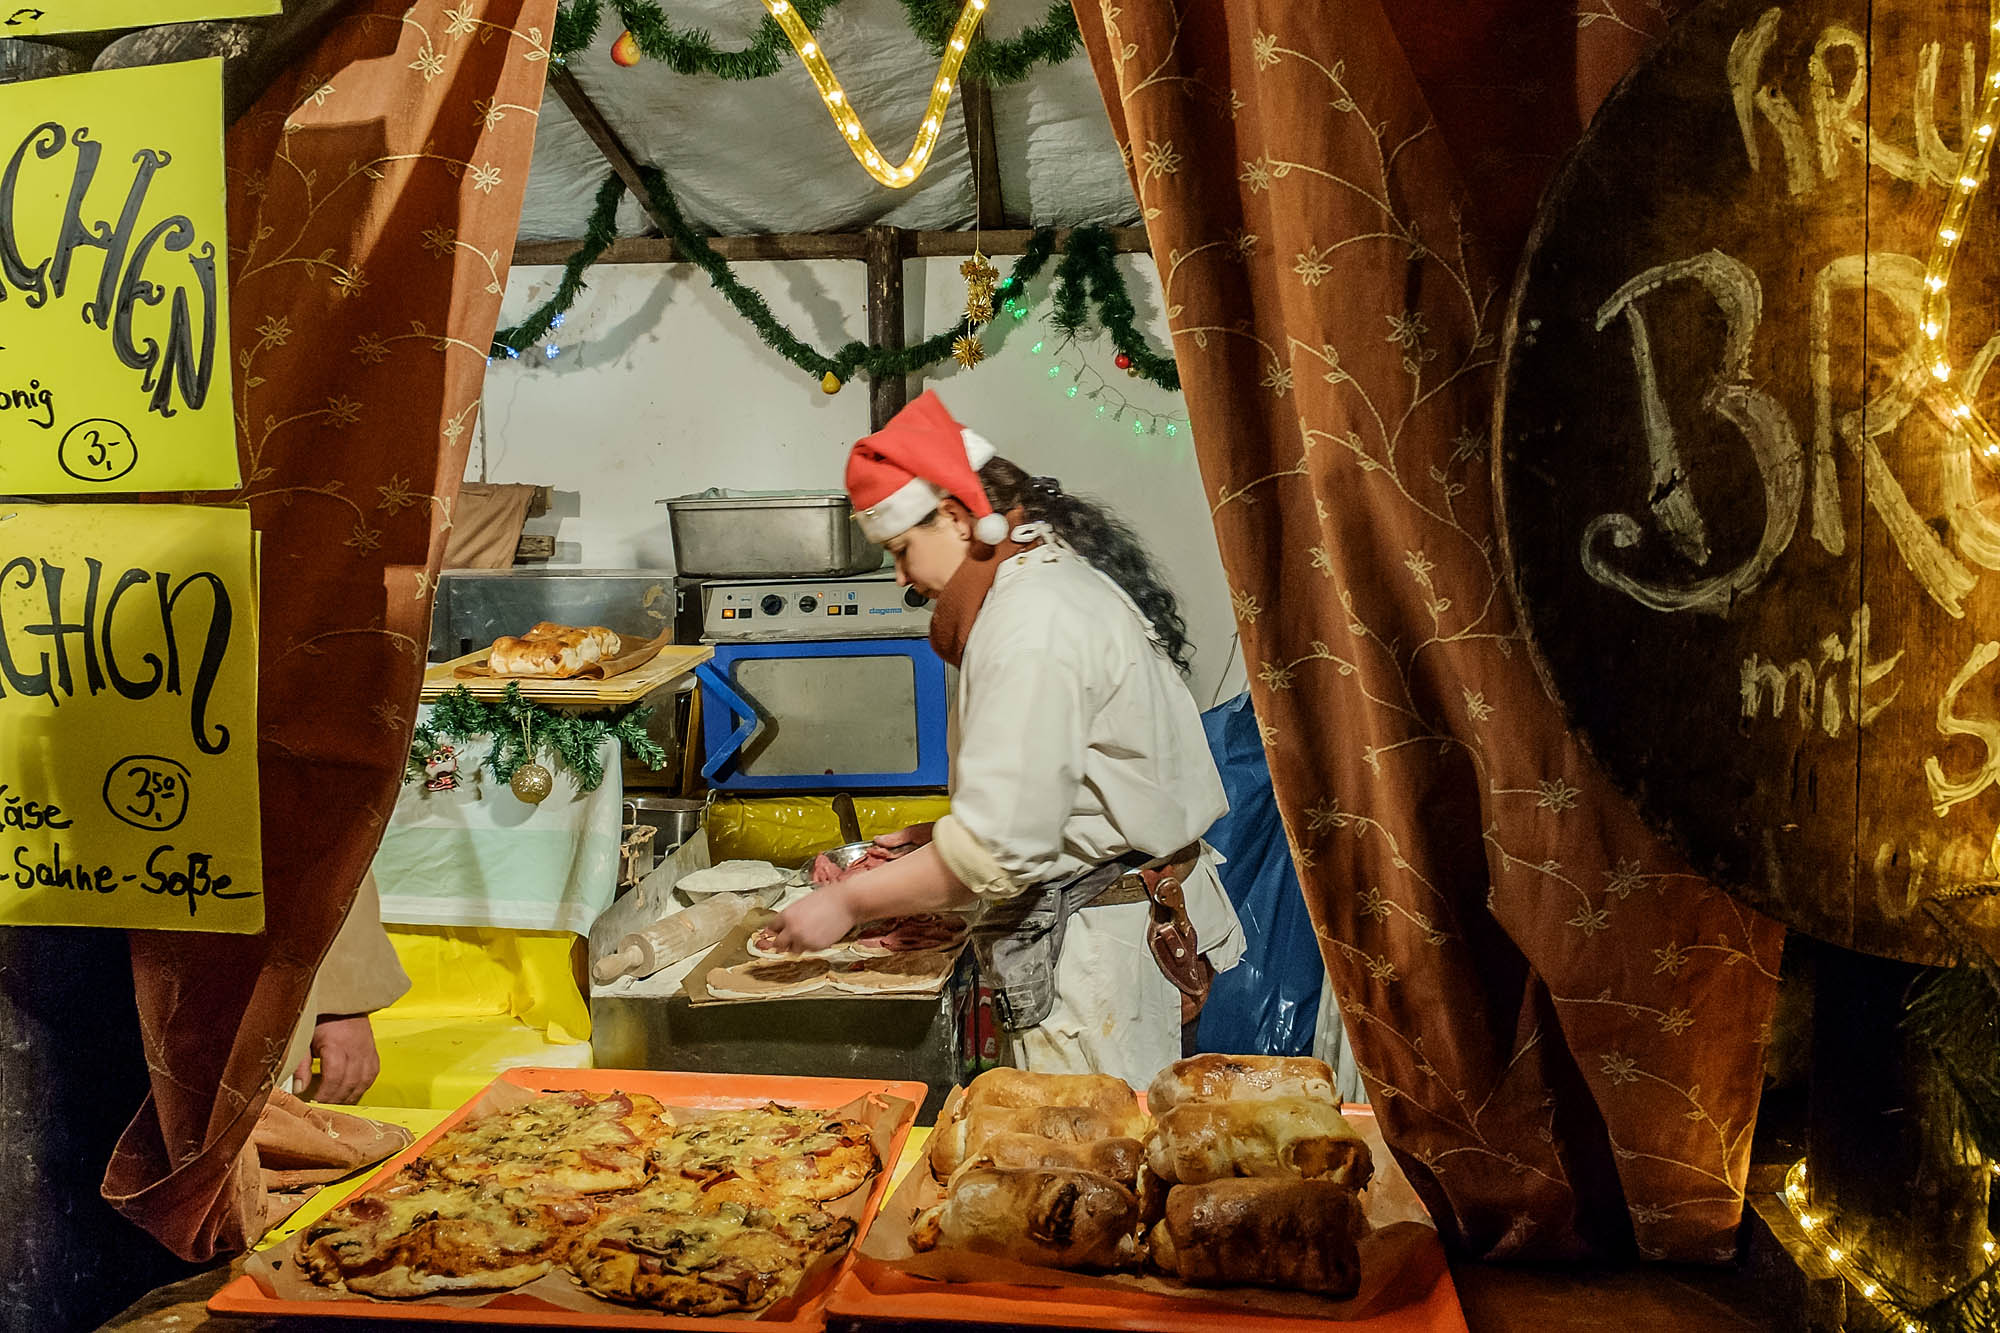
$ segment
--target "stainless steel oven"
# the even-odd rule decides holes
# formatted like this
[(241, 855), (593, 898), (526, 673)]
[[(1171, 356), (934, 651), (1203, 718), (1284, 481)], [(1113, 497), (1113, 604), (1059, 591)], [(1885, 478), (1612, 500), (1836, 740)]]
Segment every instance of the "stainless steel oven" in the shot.
[[(653, 639), (677, 625), (677, 607), (683, 588), (671, 572), (656, 570), (537, 569), (446, 572), (439, 577), (428, 654), (432, 662), (448, 661), (485, 648), (501, 635), (519, 635), (541, 620), (580, 626), (601, 625), (637, 642)], [(680, 785), (682, 746), (691, 691), (684, 687), (649, 698), (648, 736), (668, 752), (669, 762), (657, 772), (627, 757), (622, 767), (623, 782), (628, 791), (677, 790)]]
[(899, 587), (887, 570), (855, 577), (686, 581), (682, 588), (682, 636), (714, 645), (715, 658), (697, 671), (702, 697), (703, 776), (714, 789), (732, 792), (939, 789), (948, 779), (947, 743), (953, 675), (928, 644), (930, 605), (920, 596)]

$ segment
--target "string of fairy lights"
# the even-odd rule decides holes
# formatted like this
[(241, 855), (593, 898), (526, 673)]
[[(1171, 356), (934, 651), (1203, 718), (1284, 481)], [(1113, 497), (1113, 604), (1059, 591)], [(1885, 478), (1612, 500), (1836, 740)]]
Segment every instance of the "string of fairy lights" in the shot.
[(901, 163), (891, 164), (865, 128), (812, 31), (790, 0), (764, 0), (765, 6), (794, 47), (824, 101), (831, 117), (856, 159), (873, 179), (890, 188), (903, 188), (913, 183), (926, 167), (939, 138), (953, 89), (973, 36), (987, 8), (989, 0), (968, 0), (949, 35), (925, 114), (911, 148)]
[[(1890, 1279), (1876, 1269), (1866, 1255), (1843, 1236), (1835, 1218), (1813, 1205), (1807, 1186), (1807, 1165), (1802, 1159), (1788, 1170), (1782, 1194), (1788, 1210), (1802, 1232), (1831, 1269), (1887, 1319), (1888, 1326), (1897, 1333), (1924, 1333), (1934, 1326), (1932, 1315), (1961, 1316), (1976, 1302), (1982, 1315), (1990, 1312), (1996, 1296), (1992, 1278), (2000, 1245), (1988, 1238), (1981, 1247), (1986, 1268), (1965, 1287), (1928, 1304), (1921, 1304), (1908, 1293), (1893, 1289)], [(2000, 1163), (1989, 1168), (2000, 1178)]]
[[(1972, 401), (1969, 384), (1955, 381), (1946, 345), (1950, 311), (1949, 283), (1963, 244), (1973, 203), (1987, 178), (2000, 108), (2000, 67), (1989, 73), (1980, 110), (1970, 132), (1926, 266), (1921, 326), (1930, 356), (1932, 377), (1937, 381), (1936, 401), (1951, 430), (1965, 438), (1977, 455), (1989, 463), (2000, 467), (2000, 436)], [(1993, 31), (2000, 35), (2000, 21), (1994, 22)]]

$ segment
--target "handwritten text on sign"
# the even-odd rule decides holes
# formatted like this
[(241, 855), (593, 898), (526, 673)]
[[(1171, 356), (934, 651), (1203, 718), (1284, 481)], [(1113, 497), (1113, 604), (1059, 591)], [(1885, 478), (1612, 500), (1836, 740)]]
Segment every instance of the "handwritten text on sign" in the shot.
[(238, 18), (279, 13), (281, 0), (36, 0), (32, 3), (0, 3), (0, 38), (66, 32), (100, 31), (215, 18)]
[(0, 505), (0, 924), (71, 924), (255, 932), (263, 923), (255, 732), (257, 667), (252, 540), (246, 511), (196, 506)]
[[(1800, 931), (1846, 946), (1926, 962), (1945, 953), (1922, 900), (2000, 874), (2000, 477), (1968, 447), (1932, 386), (1946, 381), (1992, 414), (1996, 410), (2000, 269), (1990, 192), (1966, 220), (1958, 266), (1933, 304), (1926, 266), (1965, 148), (1997, 133), (1978, 108), (1999, 69), (1989, 0), (1705, 0), (1605, 103), (1544, 203), (1507, 332), (1498, 474), (1512, 568), (1530, 638), (1570, 719), (1643, 815), (1708, 875)], [(2000, 941), (2000, 898), (1967, 911), (1985, 943)]]
[(0, 493), (34, 494), (231, 488), (239, 479), (230, 389), (220, 60), (90, 73), (0, 87)]

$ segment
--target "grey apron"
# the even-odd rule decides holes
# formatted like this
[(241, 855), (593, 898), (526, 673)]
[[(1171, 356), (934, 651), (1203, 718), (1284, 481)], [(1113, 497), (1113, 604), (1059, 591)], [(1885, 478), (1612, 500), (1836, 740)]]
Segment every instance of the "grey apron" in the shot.
[(1056, 966), (1070, 916), (1101, 899), (1128, 876), (1149, 865), (1155, 859), (1136, 851), (1065, 880), (1028, 889), (1016, 897), (989, 905), (969, 933), (982, 980), (991, 988), (995, 1017), (1004, 1029), (1014, 1033), (1038, 1026), (1048, 1018), (1056, 999)]

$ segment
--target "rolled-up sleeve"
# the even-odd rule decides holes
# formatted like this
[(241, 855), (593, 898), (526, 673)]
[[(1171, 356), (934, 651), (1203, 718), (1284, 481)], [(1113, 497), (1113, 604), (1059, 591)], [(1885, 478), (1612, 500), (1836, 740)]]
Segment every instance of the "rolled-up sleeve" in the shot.
[(1008, 897), (1048, 878), (1062, 853), (1064, 828), (1074, 808), (1083, 775), (1092, 706), (1086, 673), (1077, 659), (1074, 639), (1058, 616), (1011, 616), (1006, 623), (980, 626), (987, 633), (961, 699), (961, 725), (950, 816), (940, 822), (934, 836), (941, 858), (966, 887), (982, 897)]

